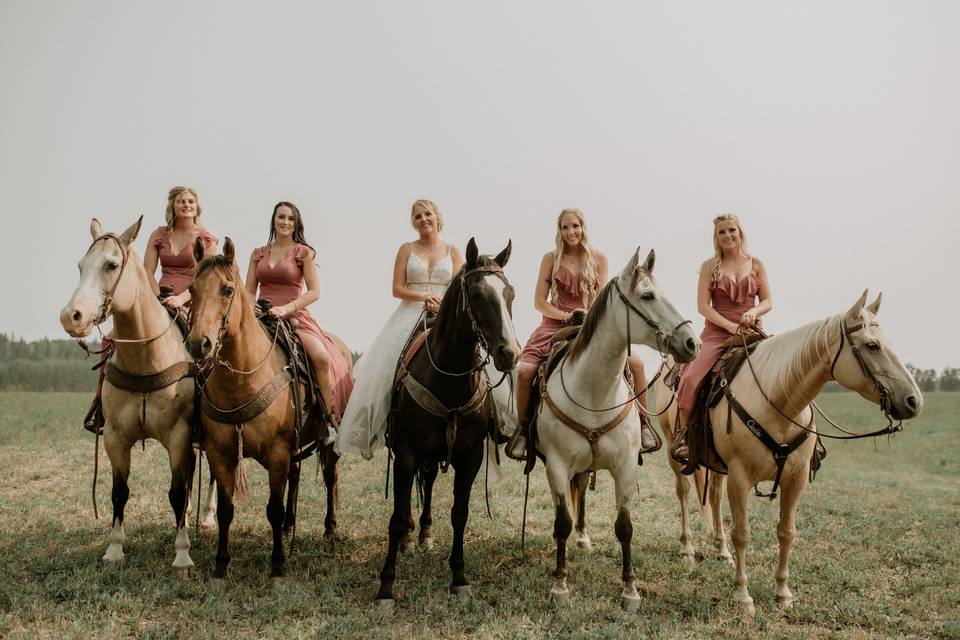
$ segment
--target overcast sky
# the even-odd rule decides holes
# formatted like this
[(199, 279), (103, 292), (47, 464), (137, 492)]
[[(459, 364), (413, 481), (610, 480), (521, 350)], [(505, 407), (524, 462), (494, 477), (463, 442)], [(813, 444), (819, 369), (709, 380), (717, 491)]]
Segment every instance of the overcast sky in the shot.
[(555, 217), (565, 206), (582, 208), (591, 239), (619, 270), (637, 246), (658, 251), (656, 274), (682, 311), (702, 327), (695, 303), (697, 268), (711, 253), (712, 217), (724, 211), (740, 215), (752, 251), (768, 265), (774, 304), (766, 326), (775, 333), (847, 309), (865, 288), (884, 293), (881, 323), (903, 359), (922, 367), (960, 366), (957, 246), (960, 241), (960, 6), (958, 2), (513, 2), (60, 2), (5, 0), (0, 5), (0, 178), (5, 196), (4, 315), (0, 330), (28, 338), (65, 337), (57, 316), (77, 282), (76, 264), (89, 243), (88, 224), (93, 215), (117, 232), (145, 214), (138, 250), (163, 219), (167, 188), (181, 183), (197, 188), (206, 224), (217, 237), (232, 236), (242, 255), (265, 243), (272, 205), (281, 198), (299, 204), (321, 269), (321, 298), (311, 309), (323, 327), (341, 335), (354, 350), (364, 350), (396, 303), (389, 290), (397, 245), (415, 237), (409, 223), (410, 204), (419, 197), (434, 199), (445, 215), (447, 239), (462, 246), (474, 235), (483, 253), (494, 253), (514, 239), (508, 275), (516, 286), (515, 323), (523, 340), (540, 320), (531, 301), (540, 257), (553, 246)]

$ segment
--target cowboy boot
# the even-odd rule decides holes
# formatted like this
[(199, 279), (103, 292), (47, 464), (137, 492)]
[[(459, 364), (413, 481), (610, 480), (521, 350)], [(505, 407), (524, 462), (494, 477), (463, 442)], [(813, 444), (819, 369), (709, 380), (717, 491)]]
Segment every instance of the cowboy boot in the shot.
[(640, 453), (651, 453), (660, 449), (663, 444), (653, 429), (648, 417), (640, 410), (639, 415), (641, 423), (641, 446)]
[(670, 453), (671, 457), (677, 462), (683, 465), (689, 465), (689, 449), (686, 442), (686, 433), (687, 427), (684, 425), (679, 428), (675, 435), (671, 446)]
[(517, 461), (527, 461), (527, 452), (528, 440), (527, 436), (528, 424), (520, 424), (510, 438), (504, 450), (505, 454), (510, 458)]

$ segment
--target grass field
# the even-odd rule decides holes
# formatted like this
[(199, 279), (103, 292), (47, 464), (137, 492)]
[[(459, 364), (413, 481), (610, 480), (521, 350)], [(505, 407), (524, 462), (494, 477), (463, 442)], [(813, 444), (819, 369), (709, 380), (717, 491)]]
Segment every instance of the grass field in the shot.
[[(109, 467), (103, 455), (99, 486), (100, 521), (94, 521), (89, 494), (93, 468), (93, 437), (78, 426), (88, 401), (87, 395), (2, 393), (0, 405), (0, 637), (180, 637), (495, 638), (589, 637), (760, 637), (781, 638), (960, 637), (960, 394), (929, 394), (923, 415), (893, 439), (830, 444), (825, 466), (801, 502), (790, 586), (798, 598), (790, 614), (779, 613), (774, 600), (777, 504), (756, 498), (751, 504), (750, 588), (759, 610), (755, 621), (744, 622), (731, 602), (733, 569), (714, 558), (698, 513), (693, 519), (703, 560), (689, 573), (679, 557), (678, 510), (663, 451), (648, 458), (641, 472), (641, 493), (634, 501), (634, 562), (643, 599), (639, 612), (627, 615), (619, 609), (619, 548), (613, 532), (612, 481), (604, 474), (589, 499), (588, 522), (595, 549), (590, 555), (570, 547), (571, 606), (557, 611), (547, 600), (553, 563), (552, 508), (541, 466), (531, 484), (526, 556), (519, 551), (523, 490), (521, 470), (511, 462), (508, 480), (490, 490), (495, 520), (485, 517), (482, 483), (475, 486), (466, 547), (467, 570), (475, 597), (466, 605), (447, 596), (451, 479), (440, 475), (435, 495), (435, 549), (403, 555), (398, 563), (397, 606), (391, 615), (371, 607), (385, 548), (389, 503), (383, 500), (384, 454), (370, 462), (349, 458), (343, 463), (339, 541), (330, 544), (322, 539), (323, 486), (313, 480), (313, 463), (306, 468), (300, 503), (297, 548), (286, 580), (274, 585), (268, 578), (269, 526), (265, 518), (265, 473), (248, 462), (253, 497), (238, 506), (233, 528), (233, 560), (225, 589), (217, 593), (208, 587), (216, 541), (214, 533), (191, 534), (198, 576), (182, 582), (173, 576), (173, 525), (166, 495), (169, 477), (164, 449), (154, 442), (134, 449), (124, 562), (117, 568), (102, 564), (110, 515)], [(822, 407), (851, 428), (867, 429), (881, 420), (878, 409), (850, 393), (823, 396)]]

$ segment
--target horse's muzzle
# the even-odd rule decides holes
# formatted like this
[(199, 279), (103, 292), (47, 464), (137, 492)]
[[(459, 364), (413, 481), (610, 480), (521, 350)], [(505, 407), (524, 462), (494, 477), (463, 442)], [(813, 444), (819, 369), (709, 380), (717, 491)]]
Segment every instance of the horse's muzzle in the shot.
[(60, 322), (65, 331), (73, 338), (82, 338), (86, 337), (90, 334), (93, 324), (93, 319), (91, 315), (84, 313), (79, 307), (72, 305), (68, 305), (61, 310), (60, 317)]
[(520, 358), (520, 349), (516, 346), (505, 344), (500, 344), (491, 353), (494, 365), (498, 371), (505, 372), (512, 371), (516, 366)]
[(191, 333), (186, 340), (186, 348), (195, 361), (200, 362), (208, 360), (211, 356), (215, 346), (213, 340), (206, 336), (202, 336)]

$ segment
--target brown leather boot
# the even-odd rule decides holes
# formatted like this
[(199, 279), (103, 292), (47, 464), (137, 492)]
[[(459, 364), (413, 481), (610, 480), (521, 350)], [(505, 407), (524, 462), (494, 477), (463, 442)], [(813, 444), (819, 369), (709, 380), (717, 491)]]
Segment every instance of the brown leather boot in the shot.
[(686, 442), (686, 425), (678, 430), (671, 445), (670, 454), (675, 461), (683, 465), (689, 465), (689, 449)]

